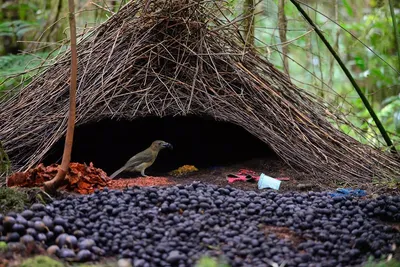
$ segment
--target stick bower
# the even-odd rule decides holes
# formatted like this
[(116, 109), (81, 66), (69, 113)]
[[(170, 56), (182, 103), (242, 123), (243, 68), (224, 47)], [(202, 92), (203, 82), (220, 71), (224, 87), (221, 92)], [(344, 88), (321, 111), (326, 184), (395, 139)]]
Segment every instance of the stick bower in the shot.
[[(276, 69), (253, 49), (245, 47), (236, 24), (223, 19), (225, 11), (221, 1), (151, 1), (146, 12), (141, 13), (147, 1), (139, 0), (130, 2), (104, 23), (82, 37), (78, 45), (77, 125), (108, 118), (133, 120), (138, 117), (153, 116), (165, 116), (206, 115), (241, 126), (270, 146), (287, 164), (300, 171), (305, 171), (313, 175), (318, 183), (329, 185), (340, 181), (348, 185), (360, 185), (378, 179), (382, 181), (400, 177), (400, 163), (395, 156), (362, 144), (338, 130), (328, 121), (335, 120), (341, 115), (331, 112), (315, 98), (290, 82), (287, 76)], [(70, 69), (70, 51), (56, 58), (56, 62), (34, 77), (28, 85), (0, 105), (0, 137), (13, 165), (13, 171), (25, 170), (38, 164), (49, 150), (59, 139), (64, 137), (67, 125)]]

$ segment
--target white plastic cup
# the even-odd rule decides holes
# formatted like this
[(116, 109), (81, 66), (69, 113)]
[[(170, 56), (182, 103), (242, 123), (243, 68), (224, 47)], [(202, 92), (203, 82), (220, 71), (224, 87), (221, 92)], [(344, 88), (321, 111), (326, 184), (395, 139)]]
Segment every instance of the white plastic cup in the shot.
[(279, 190), (281, 182), (281, 181), (268, 176), (262, 173), (258, 182), (258, 189), (262, 189), (269, 188), (276, 190)]

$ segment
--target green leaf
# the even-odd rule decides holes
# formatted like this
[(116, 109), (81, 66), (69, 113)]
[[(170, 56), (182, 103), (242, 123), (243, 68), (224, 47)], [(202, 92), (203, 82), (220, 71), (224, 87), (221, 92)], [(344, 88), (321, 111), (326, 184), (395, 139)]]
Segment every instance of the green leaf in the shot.
[(10, 32), (0, 32), (0, 36), (3, 37), (7, 36), (11, 37), (14, 36), (14, 33)]
[(385, 106), (393, 102), (393, 101), (400, 100), (400, 96), (398, 95), (394, 96), (391, 96), (383, 100), (381, 104), (383, 105), (381, 106)]
[(344, 6), (349, 16), (353, 16), (353, 11), (351, 7), (347, 1), (348, 0), (342, 0)]
[(354, 58), (355, 62), (355, 64), (359, 67), (360, 67), (361, 70), (365, 70), (365, 62), (363, 58), (362, 57), (358, 57), (358, 56)]
[(25, 28), (18, 29), (16, 33), (17, 37), (20, 39), (27, 33), (32, 31), (36, 29), (32, 27), (23, 27)]

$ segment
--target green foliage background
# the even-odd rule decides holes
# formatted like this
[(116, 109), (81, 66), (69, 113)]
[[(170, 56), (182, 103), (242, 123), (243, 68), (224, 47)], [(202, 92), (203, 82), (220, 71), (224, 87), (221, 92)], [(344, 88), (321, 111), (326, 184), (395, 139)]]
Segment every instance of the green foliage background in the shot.
[[(352, 1), (348, 0), (337, 0), (327, 1), (310, 0), (302, 1), (303, 7), (324, 33), (325, 36), (338, 53), (367, 97), (391, 138), (397, 148), (400, 149), (400, 64), (397, 53), (388, 0), (373, 1), (369, 0)], [(311, 29), (290, 1), (286, 0), (285, 13), (287, 20), (287, 36), (289, 51), (289, 67), (291, 80), (300, 87), (317, 96), (328, 106), (345, 114), (345, 119), (355, 126), (358, 131), (353, 127), (334, 122), (338, 128), (361, 142), (369, 143), (386, 150), (385, 144), (368, 112), (344, 73), (315, 33)], [(282, 47), (278, 31), (278, 0), (263, 0), (259, 6), (258, 11), (263, 11), (256, 19), (256, 45), (263, 54), (278, 68), (284, 71)], [(244, 4), (244, 0), (231, 0), (231, 4), (236, 10), (233, 16), (242, 14), (237, 7)], [(394, 1), (397, 24), (400, 20), (400, 1)]]

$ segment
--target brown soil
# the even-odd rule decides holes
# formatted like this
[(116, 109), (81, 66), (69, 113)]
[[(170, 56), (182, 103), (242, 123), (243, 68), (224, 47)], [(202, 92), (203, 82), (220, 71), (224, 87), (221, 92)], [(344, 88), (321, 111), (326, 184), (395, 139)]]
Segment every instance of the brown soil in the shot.
[[(129, 186), (165, 186), (173, 184), (189, 184), (196, 181), (223, 186), (229, 185), (235, 188), (258, 191), (257, 182), (251, 183), (252, 182), (237, 181), (233, 183), (228, 183), (226, 179), (226, 175), (231, 174), (235, 174), (241, 169), (246, 169), (254, 171), (259, 175), (263, 173), (274, 178), (283, 177), (288, 177), (290, 181), (282, 181), (279, 191), (281, 192), (293, 190), (300, 190), (298, 187), (299, 184), (308, 184), (313, 186), (303, 189), (306, 190), (312, 190), (316, 191), (324, 188), (317, 186), (310, 176), (303, 173), (297, 172), (278, 160), (272, 160), (256, 159), (253, 160), (234, 165), (205, 169), (200, 169), (199, 171), (176, 177), (170, 175), (159, 177), (141, 177), (134, 174), (136, 178), (123, 178), (112, 180), (109, 184), (109, 188), (116, 189), (120, 189)], [(147, 172), (150, 176), (152, 170), (149, 168)]]
[(289, 241), (291, 243), (295, 246), (296, 246), (305, 241), (305, 239), (286, 227), (282, 227), (272, 226), (269, 225), (264, 227), (264, 232), (266, 235), (275, 234), (277, 238)]

